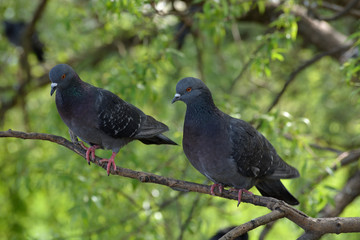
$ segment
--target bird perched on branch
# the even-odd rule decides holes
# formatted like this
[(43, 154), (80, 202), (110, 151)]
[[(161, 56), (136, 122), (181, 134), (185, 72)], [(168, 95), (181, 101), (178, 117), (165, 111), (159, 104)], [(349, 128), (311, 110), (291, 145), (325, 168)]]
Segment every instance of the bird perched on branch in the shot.
[[(3, 22), (5, 33), (6, 38), (13, 44), (18, 47), (22, 47), (22, 41), (23, 35), (25, 32), (27, 25), (24, 21), (13, 22), (5, 20)], [(39, 61), (42, 62), (44, 61), (44, 44), (39, 40), (38, 33), (34, 32), (31, 37), (31, 48), (34, 53)]]
[(77, 73), (68, 65), (64, 64), (59, 64), (52, 68), (49, 74), (51, 82), (51, 96), (56, 90), (56, 105), (61, 118), (73, 133), (85, 142), (91, 146), (88, 148), (83, 145), (86, 150), (86, 159), (90, 165), (90, 155), (94, 158), (96, 149), (100, 148), (111, 149), (113, 153), (109, 159), (101, 160), (107, 162), (107, 172), (109, 176), (111, 164), (116, 171), (114, 159), (116, 155), (123, 146), (134, 140), (138, 140), (145, 144), (163, 144), (178, 145), (161, 133), (168, 131), (168, 127), (164, 124), (145, 114), (138, 108), (128, 103), (109, 91), (95, 87), (81, 80)]
[(218, 109), (215, 105), (210, 91), (204, 83), (199, 79), (188, 77), (179, 81), (176, 86), (176, 94), (171, 103), (181, 100), (187, 105), (186, 115), (184, 123), (183, 144), (184, 151), (191, 164), (201, 173), (214, 182), (211, 188), (211, 193), (214, 194), (214, 188), (219, 187), (220, 193), (224, 186), (229, 186), (239, 190), (238, 195), (238, 205), (241, 200), (242, 192), (246, 191), (255, 185), (263, 196), (273, 197), (282, 200), (292, 205), (298, 205), (298, 200), (289, 193), (280, 180), (299, 177), (299, 172), (293, 167), (283, 161), (269, 141), (253, 127), (245, 121), (231, 117)]

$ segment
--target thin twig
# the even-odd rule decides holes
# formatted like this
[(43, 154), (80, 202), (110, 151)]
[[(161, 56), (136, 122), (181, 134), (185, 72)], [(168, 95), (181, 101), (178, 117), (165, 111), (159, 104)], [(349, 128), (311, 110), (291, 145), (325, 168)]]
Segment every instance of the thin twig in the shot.
[(199, 32), (199, 31), (191, 29), (191, 33), (193, 37), (195, 45), (196, 50), (197, 66), (199, 71), (200, 77), (201, 80), (205, 82), (206, 81), (204, 72), (203, 63), (203, 56), (202, 45), (201, 36)]
[(185, 231), (190, 223), (191, 220), (194, 214), (195, 210), (198, 205), (200, 198), (201, 195), (198, 195), (193, 202), (193, 203), (190, 210), (189, 211), (188, 216), (185, 221), (182, 225), (180, 230), (180, 234), (178, 240), (182, 240), (184, 236), (183, 236)]
[(332, 174), (340, 168), (349, 165), (349, 164), (359, 160), (360, 158), (360, 149), (354, 149), (356, 150), (347, 151), (340, 154), (339, 155), (332, 165), (328, 169), (328, 170), (324, 172), (320, 175), (315, 178), (309, 185), (303, 187), (303, 190), (300, 192), (303, 194), (307, 193), (314, 189), (321, 182), (331, 174)]
[(350, 12), (354, 7), (355, 6), (360, 2), (360, 0), (353, 0), (349, 2), (348, 3), (341, 11), (337, 13), (333, 16), (329, 17), (321, 17), (317, 18), (320, 20), (327, 21), (333, 21), (338, 19), (344, 16)]
[(256, 54), (260, 51), (265, 44), (264, 42), (257, 47), (253, 53), (252, 52), (249, 59), (241, 70), (239, 74), (232, 80), (229, 90), (230, 91), (232, 92), (233, 91), (236, 84), (242, 77), (243, 75), (249, 67), (255, 58)]
[[(343, 11), (343, 7), (335, 4), (333, 3), (331, 3), (323, 1), (320, 3), (322, 4), (318, 6), (321, 7), (335, 11), (339, 11), (339, 12)], [(360, 18), (360, 11), (355, 8), (352, 8), (349, 12), (349, 14), (355, 17)]]
[(302, 64), (293, 71), (289, 76), (280, 92), (278, 93), (273, 101), (267, 109), (267, 113), (271, 111), (276, 105), (280, 100), (280, 99), (283, 95), (290, 84), (294, 81), (296, 76), (302, 71), (313, 64), (314, 63), (326, 56), (332, 55), (336, 53), (341, 52), (350, 47), (348, 46), (342, 46), (338, 48), (333, 50), (324, 52), (316, 55), (314, 57), (307, 61)]

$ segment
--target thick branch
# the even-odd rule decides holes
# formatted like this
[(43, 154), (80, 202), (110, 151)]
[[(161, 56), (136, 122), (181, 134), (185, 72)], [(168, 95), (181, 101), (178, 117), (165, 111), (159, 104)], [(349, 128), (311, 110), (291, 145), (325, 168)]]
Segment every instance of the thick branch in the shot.
[[(345, 47), (343, 50), (331, 55), (333, 57), (338, 60), (342, 62), (348, 60), (341, 57), (346, 53), (347, 49), (351, 47), (351, 42), (347, 41), (347, 36), (338, 31), (329, 24), (327, 22), (311, 18), (307, 14), (307, 9), (296, 4), (291, 10), (294, 15), (299, 18), (298, 25), (298, 34), (302, 36), (304, 40), (308, 41), (322, 51), (332, 51), (333, 49), (337, 49), (341, 47)], [(281, 5), (277, 3), (270, 3), (270, 2), (266, 4), (265, 11), (260, 13), (257, 8), (250, 11), (245, 15), (238, 20), (253, 21), (268, 24), (275, 18), (277, 18), (281, 13), (277, 8)]]
[[(319, 235), (320, 236), (329, 233), (335, 233), (360, 232), (360, 217), (340, 218), (311, 218), (304, 213), (290, 206), (284, 202), (273, 198), (253, 195), (243, 194), (242, 201), (253, 205), (266, 207), (272, 211), (276, 210), (284, 213), (284, 216), (305, 230), (306, 234), (310, 233)], [(175, 179), (144, 172), (118, 167), (116, 171), (111, 170), (111, 174), (136, 179), (144, 183), (153, 183), (167, 186), (177, 190), (210, 194), (210, 186)], [(49, 134), (35, 133), (29, 133), (9, 130), (7, 131), (0, 131), (0, 137), (12, 137), (26, 139), (44, 140), (53, 142), (64, 146), (85, 158), (85, 151), (79, 144), (75, 144), (62, 137)], [(237, 192), (224, 190), (221, 195), (216, 192), (216, 195), (223, 198), (237, 200)], [(101, 158), (97, 157), (92, 162), (97, 165), (105, 169), (106, 169), (106, 163), (100, 163)], [(274, 213), (273, 215), (278, 215)]]

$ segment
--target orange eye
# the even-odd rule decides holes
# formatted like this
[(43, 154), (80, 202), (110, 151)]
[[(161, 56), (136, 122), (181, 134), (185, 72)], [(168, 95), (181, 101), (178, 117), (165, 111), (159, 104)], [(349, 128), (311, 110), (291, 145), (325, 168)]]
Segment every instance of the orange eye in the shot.
[(65, 79), (66, 75), (64, 74), (60, 77), (63, 79)]
[(186, 90), (187, 92), (191, 92), (192, 88), (190, 87), (189, 86)]

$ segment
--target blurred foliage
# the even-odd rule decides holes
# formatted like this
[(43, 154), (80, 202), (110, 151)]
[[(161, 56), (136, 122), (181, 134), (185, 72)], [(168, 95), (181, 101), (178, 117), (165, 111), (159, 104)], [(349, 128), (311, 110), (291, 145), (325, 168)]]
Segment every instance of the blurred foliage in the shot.
[[(253, 7), (251, 1), (206, 1), (202, 11), (195, 12), (193, 24), (197, 32), (187, 35), (182, 49), (177, 49), (175, 39), (178, 16), (166, 12), (171, 6), (163, 1), (140, 1), (102, 0), (83, 1), (67, 0), (49, 2), (37, 27), (40, 37), (46, 46), (46, 63), (40, 65), (32, 53), (29, 57), (34, 81), (57, 64), (80, 58), (73, 66), (83, 80), (111, 91), (167, 124), (170, 128), (168, 136), (181, 144), (185, 104), (170, 105), (177, 81), (186, 76), (202, 77), (210, 89), (219, 108), (233, 116), (261, 125), (260, 130), (272, 143), (283, 158), (301, 172), (300, 179), (282, 181), (301, 202), (299, 209), (314, 217), (341, 189), (352, 169), (360, 167), (357, 162), (331, 175), (313, 189), (304, 189), (319, 175), (324, 173), (338, 156), (332, 152), (312, 149), (309, 144), (314, 143), (343, 150), (360, 148), (360, 112), (358, 84), (351, 84), (353, 75), (360, 72), (354, 58), (342, 67), (328, 56), (300, 73), (270, 114), (266, 110), (293, 70), (316, 53), (314, 49), (304, 47), (305, 43), (297, 35), (297, 20), (288, 9), (297, 1), (289, 1), (283, 8), (283, 13), (269, 25), (270, 30), (263, 25), (236, 20)], [(85, 160), (59, 145), (43, 141), (12, 139), (0, 139), (0, 239), (178, 239), (184, 227), (183, 239), (207, 239), (220, 228), (240, 224), (267, 213), (267, 209), (243, 203), (236, 209), (236, 202), (194, 193), (181, 193), (165, 187), (114, 176), (107, 177), (103, 169), (87, 165)], [(122, 149), (116, 160), (118, 166), (200, 183), (209, 183), (188, 162), (180, 147), (164, 146), (146, 146), (134, 141)], [(29, 130), (68, 137), (67, 129), (58, 114), (48, 85), (30, 92), (26, 97), (26, 108), (18, 106), (6, 112), (4, 124), (0, 129)], [(20, 49), (13, 46), (0, 34), (0, 86), (15, 86), (23, 75), (19, 62)], [(39, 1), (24, 0), (8, 1), (0, 0), (0, 13), (5, 19), (30, 21)], [(283, 218), (269, 234), (268, 239), (293, 239), (302, 233), (301, 228)], [(93, 49), (116, 42), (116, 50), (102, 56), (92, 53)], [(342, 217), (358, 215), (359, 198), (342, 213)], [(323, 239), (358, 239), (358, 234), (328, 235)], [(137, 43), (130, 48), (120, 41), (137, 36)], [(1, 92), (0, 100), (4, 101), (14, 95), (11, 90)], [(235, 79), (250, 59), (254, 59), (240, 79)], [(250, 232), (250, 239), (257, 239), (261, 231), (261, 227)], [(264, 12), (266, 1), (258, 1), (255, 7)], [(110, 151), (99, 150), (96, 155), (109, 157)], [(184, 226), (193, 205), (196, 204), (188, 225)], [(186, 3), (177, 1), (177, 8), (182, 9)]]

